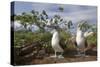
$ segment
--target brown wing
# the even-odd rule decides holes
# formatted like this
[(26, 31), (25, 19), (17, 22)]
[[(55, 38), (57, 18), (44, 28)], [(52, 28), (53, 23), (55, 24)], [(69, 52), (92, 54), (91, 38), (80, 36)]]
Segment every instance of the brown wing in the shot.
[(62, 49), (65, 49), (66, 47), (65, 43), (61, 41), (60, 40), (59, 44)]
[(85, 39), (85, 48), (89, 47), (88, 46), (87, 39)]
[(77, 42), (75, 41), (74, 43), (77, 48)]

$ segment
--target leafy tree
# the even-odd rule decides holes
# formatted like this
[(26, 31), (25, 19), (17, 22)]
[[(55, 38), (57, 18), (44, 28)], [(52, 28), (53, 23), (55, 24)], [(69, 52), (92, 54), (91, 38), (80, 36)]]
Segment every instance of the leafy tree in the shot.
[(38, 26), (41, 31), (45, 31), (45, 28), (44, 28), (47, 21), (45, 20), (48, 19), (48, 16), (45, 10), (41, 11), (43, 12), (39, 14), (39, 12), (37, 11), (32, 10), (31, 12), (32, 14), (32, 21), (31, 22), (37, 26)]
[[(52, 16), (54, 17), (50, 19), (50, 21), (51, 27), (55, 27), (55, 25), (58, 29), (62, 30), (67, 30), (70, 29), (73, 24), (71, 20), (70, 21), (64, 20), (61, 16), (56, 14), (57, 15)], [(64, 9), (61, 5), (59, 8), (58, 6), (58, 10), (62, 12), (64, 11)], [(65, 27), (62, 29), (60, 27), (61, 24), (63, 24), (67, 27)], [(50, 27), (50, 26), (49, 25), (49, 27)]]
[[(45, 27), (48, 27), (46, 24), (48, 23), (48, 15), (44, 9), (40, 14), (38, 11), (32, 10), (32, 11), (30, 11), (30, 13), (23, 12), (21, 15), (17, 15), (15, 17), (16, 20), (20, 20), (21, 23), (27, 31), (27, 25), (30, 25), (30, 28), (29, 28), (31, 30), (32, 29), (32, 26), (33, 24), (39, 27), (39, 30), (41, 30), (43, 32), (45, 31)], [(50, 21), (49, 21), (52, 25), (51, 25), (52, 28), (54, 26), (58, 27), (60, 29), (60, 25), (63, 23), (66, 25), (66, 27), (70, 28), (72, 24), (72, 21), (69, 21), (69, 22), (66, 21), (60, 15), (54, 15), (53, 18), (50, 19), (49, 17)], [(50, 26), (49, 27), (50, 27)]]
[(20, 20), (20, 22), (24, 27), (27, 31), (27, 25), (31, 22), (32, 18), (30, 15), (24, 12), (20, 15), (15, 16), (15, 20)]

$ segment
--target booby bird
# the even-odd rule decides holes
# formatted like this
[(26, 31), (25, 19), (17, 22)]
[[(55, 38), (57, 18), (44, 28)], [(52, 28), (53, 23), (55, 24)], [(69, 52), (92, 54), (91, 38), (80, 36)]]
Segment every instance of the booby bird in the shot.
[(94, 32), (91, 31), (91, 32), (86, 31), (84, 34), (84, 37), (87, 38), (89, 36), (94, 35)]
[(87, 46), (87, 41), (84, 36), (84, 32), (82, 30), (79, 26), (78, 24), (76, 37), (76, 42), (78, 54), (78, 56), (82, 55), (80, 56), (85, 56), (85, 49)]
[[(51, 33), (53, 34), (51, 43), (52, 45), (53, 50), (54, 49), (55, 53), (54, 57), (53, 55), (52, 57), (64, 58), (62, 55), (64, 51), (62, 47), (60, 45), (60, 39), (58, 31), (55, 29), (53, 29)], [(57, 53), (62, 53), (59, 55), (57, 55)]]

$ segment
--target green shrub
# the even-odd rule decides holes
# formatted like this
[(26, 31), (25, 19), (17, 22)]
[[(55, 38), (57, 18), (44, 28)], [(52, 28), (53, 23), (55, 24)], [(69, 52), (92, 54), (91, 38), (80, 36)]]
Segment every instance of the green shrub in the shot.
[(97, 34), (93, 35), (87, 37), (87, 41), (89, 45), (97, 45)]
[(71, 36), (69, 33), (64, 31), (60, 31), (60, 39), (61, 37), (60, 41), (61, 43), (65, 48), (66, 50), (69, 46), (69, 45), (68, 41)]
[(34, 42), (38, 42), (42, 43), (49, 42), (51, 39), (51, 34), (47, 32), (43, 33), (37, 33), (29, 32), (25, 32), (21, 31), (23, 32), (14, 32), (14, 46), (20, 46), (33, 43)]

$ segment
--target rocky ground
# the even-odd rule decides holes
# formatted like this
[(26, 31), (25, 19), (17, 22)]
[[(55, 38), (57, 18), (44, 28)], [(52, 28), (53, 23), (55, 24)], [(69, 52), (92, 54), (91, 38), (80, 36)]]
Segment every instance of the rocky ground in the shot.
[[(92, 61), (96, 61), (97, 59), (97, 53), (94, 51), (87, 51), (86, 55), (87, 54), (85, 57), (77, 56), (76, 57), (74, 53), (70, 54), (70, 52), (65, 55), (64, 54), (64, 58), (55, 58), (51, 57), (52, 55), (51, 56), (47, 56), (41, 59), (33, 59), (31, 63), (29, 64), (46, 64), (59, 63), (66, 63), (75, 62), (79, 62)], [(72, 56), (72, 54), (73, 54), (73, 55)]]
[(74, 49), (69, 50), (68, 48), (66, 51), (65, 51), (63, 56), (65, 57), (63, 58), (55, 58), (50, 56), (54, 55), (54, 52), (51, 53), (47, 52), (45, 51), (47, 50), (39, 49), (39, 50), (36, 48), (33, 49), (34, 46), (28, 46), (27, 48), (25, 47), (26, 48), (21, 48), (21, 50), (17, 49), (19, 50), (14, 50), (17, 51), (13, 53), (15, 53), (14, 56), (14, 65), (30, 65), (43, 64), (47, 64), (62, 63), (66, 63), (77, 62), (92, 61), (96, 61), (97, 59), (97, 48), (87, 50), (86, 53), (86, 57), (76, 56), (75, 56), (77, 53), (78, 52)]
[[(48, 64), (61, 63), (65, 63), (78, 62), (83, 62), (92, 61), (96, 61), (97, 59), (97, 51), (92, 51), (90, 50), (86, 52), (86, 56), (84, 57), (79, 56), (75, 56), (76, 52), (72, 51), (74, 52), (71, 51), (70, 53), (70, 51), (65, 54), (67, 55), (64, 55), (64, 58), (55, 58), (51, 57), (52, 55), (51, 56), (47, 56), (41, 59), (33, 59), (30, 64)], [(72, 52), (72, 53), (71, 54), (71, 52)]]
[(74, 62), (78, 62), (91, 61), (96, 61), (97, 59), (97, 57), (95, 56), (81, 57), (76, 57), (72, 56), (74, 57), (70, 57), (60, 58), (56, 58), (46, 57), (42, 59), (37, 59), (33, 60), (30, 64), (46, 64), (59, 63), (67, 63)]

